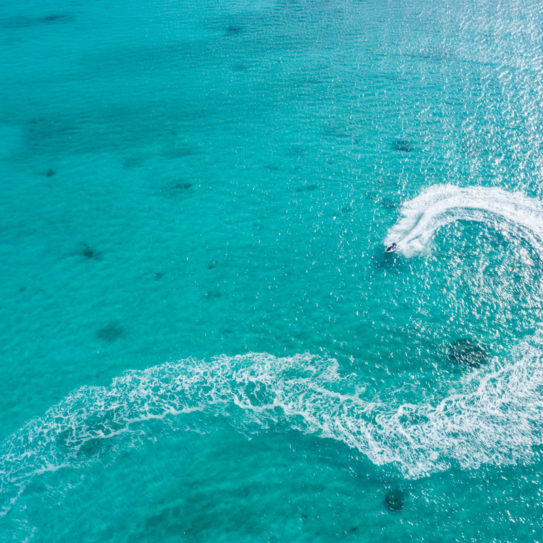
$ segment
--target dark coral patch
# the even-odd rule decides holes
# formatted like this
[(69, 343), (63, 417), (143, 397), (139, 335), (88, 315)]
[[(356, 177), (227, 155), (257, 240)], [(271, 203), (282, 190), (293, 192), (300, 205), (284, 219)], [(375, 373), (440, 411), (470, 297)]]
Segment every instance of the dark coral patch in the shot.
[(384, 499), (384, 504), (387, 509), (392, 512), (396, 512), (402, 510), (404, 505), (405, 497), (404, 493), (400, 490), (392, 490), (387, 493)]
[(39, 18), (38, 19), (39, 22), (47, 24), (51, 23), (68, 22), (74, 19), (73, 15), (64, 13), (54, 13), (52, 14), (46, 15)]
[(221, 297), (222, 297), (222, 295), (221, 291), (217, 288), (212, 288), (206, 292), (206, 297), (209, 299), (217, 299)]
[(89, 244), (85, 242), (80, 245), (78, 253), (82, 256), (90, 260), (102, 260), (104, 254), (100, 251), (98, 251), (89, 245)]
[(407, 140), (403, 139), (396, 139), (393, 143), (392, 145), (394, 150), (401, 152), (412, 152), (414, 148), (413, 147), (412, 143)]
[(189, 194), (194, 187), (193, 183), (182, 178), (180, 178), (164, 186), (162, 193), (166, 196), (172, 198), (180, 198), (185, 196)]
[(466, 338), (462, 338), (456, 340), (449, 345), (448, 350), (448, 358), (457, 365), (465, 367), (476, 368), (481, 366), (488, 362), (489, 355), (488, 348), (476, 341)]
[(368, 190), (364, 192), (363, 195), (366, 200), (371, 200), (375, 201), (379, 199), (379, 191), (375, 190)]
[(177, 181), (172, 185), (172, 189), (176, 191), (180, 191), (183, 192), (188, 190), (193, 187), (193, 183), (185, 181), (181, 179)]
[(50, 168), (46, 170), (44, 175), (47, 177), (51, 177), (55, 175), (56, 173), (56, 171), (52, 168)]
[(302, 185), (296, 188), (296, 192), (300, 193), (303, 192), (310, 192), (316, 190), (318, 187), (318, 185), (314, 184), (305, 184), (307, 185)]
[(398, 201), (397, 203), (393, 198), (386, 196), (382, 196), (378, 201), (378, 202), (383, 208), (391, 210), (396, 209), (399, 205)]
[(243, 28), (239, 25), (235, 24), (231, 24), (226, 27), (225, 32), (227, 36), (232, 36), (241, 34), (243, 32)]
[(21, 29), (34, 27), (40, 25), (45, 25), (70, 22), (74, 20), (74, 15), (67, 13), (52, 13), (40, 17), (18, 16), (3, 19), (0, 23), (2, 27), (9, 29)]
[(145, 160), (146, 159), (142, 156), (129, 156), (131, 157), (126, 157), (123, 161), (123, 168), (128, 169), (136, 168), (140, 167), (144, 164)]
[(109, 342), (113, 342), (120, 338), (125, 334), (125, 330), (116, 322), (112, 322), (99, 329), (96, 332), (96, 337), (101, 340)]

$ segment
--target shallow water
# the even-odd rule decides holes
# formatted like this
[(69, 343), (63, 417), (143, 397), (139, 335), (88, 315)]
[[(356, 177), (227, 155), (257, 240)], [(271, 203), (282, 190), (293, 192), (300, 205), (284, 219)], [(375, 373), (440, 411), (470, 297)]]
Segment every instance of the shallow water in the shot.
[[(3, 60), (0, 94), (0, 263), (2, 270), (0, 317), (0, 536), (1, 540), (82, 541), (245, 541), (536, 540), (543, 537), (541, 491), (543, 396), (541, 259), (543, 255), (543, 16), (538, 2), (350, 2), (269, 1), (92, 3), (26, 1), (0, 4), (0, 49)], [(480, 345), (485, 356), (457, 352), (464, 345)], [(394, 240), (400, 247), (395, 255), (384, 255), (384, 246)]]

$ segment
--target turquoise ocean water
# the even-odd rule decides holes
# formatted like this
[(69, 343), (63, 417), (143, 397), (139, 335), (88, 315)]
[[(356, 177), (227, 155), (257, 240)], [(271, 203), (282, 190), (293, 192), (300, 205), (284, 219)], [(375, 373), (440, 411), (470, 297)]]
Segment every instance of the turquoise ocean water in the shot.
[[(538, 1), (320, 0), (189, 1), (5, 0), (0, 3), (0, 272), (0, 541), (65, 541), (308, 542), (353, 541), (535, 541), (543, 539), (543, 9)], [(385, 243), (398, 242), (398, 253), (384, 255)]]

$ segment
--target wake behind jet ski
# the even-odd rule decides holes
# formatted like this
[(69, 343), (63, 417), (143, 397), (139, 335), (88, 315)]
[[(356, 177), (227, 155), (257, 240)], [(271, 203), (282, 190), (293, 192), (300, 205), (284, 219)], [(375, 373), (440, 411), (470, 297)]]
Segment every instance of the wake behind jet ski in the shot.
[(398, 244), (395, 242), (393, 242), (390, 246), (386, 247), (385, 252), (386, 253), (393, 253), (397, 251), (398, 249)]

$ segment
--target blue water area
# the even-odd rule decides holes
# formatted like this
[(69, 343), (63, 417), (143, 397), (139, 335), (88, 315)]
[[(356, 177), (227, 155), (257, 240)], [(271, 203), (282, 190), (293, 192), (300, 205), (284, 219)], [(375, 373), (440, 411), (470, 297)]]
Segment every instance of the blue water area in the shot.
[[(542, 466), (543, 422), (543, 12), (540, 1), (318, 0), (132, 1), (26, 0), (0, 3), (0, 351), (0, 541), (225, 542), (440, 541), (535, 541), (543, 538)], [(383, 252), (389, 243), (398, 243), (396, 253)]]

